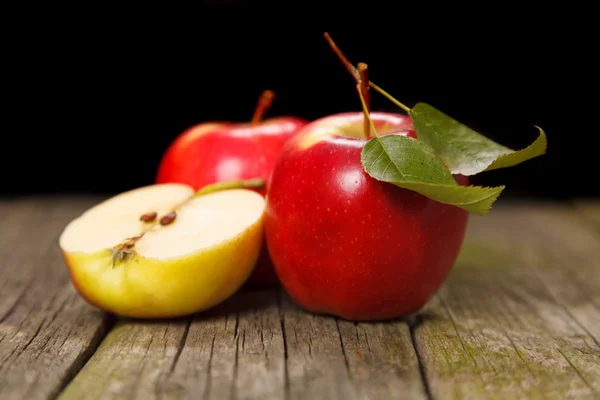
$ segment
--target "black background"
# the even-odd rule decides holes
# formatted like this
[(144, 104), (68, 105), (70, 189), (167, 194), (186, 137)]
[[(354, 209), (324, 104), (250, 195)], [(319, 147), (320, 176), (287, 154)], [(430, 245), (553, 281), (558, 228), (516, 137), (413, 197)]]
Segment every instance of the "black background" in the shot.
[[(408, 9), (409, 3), (371, 2), (361, 6), (339, 3), (279, 2), (205, 2), (200, 8), (171, 14), (157, 6), (133, 10), (28, 9), (5, 15), (10, 28), (4, 37), (3, 78), (3, 194), (74, 192), (114, 193), (152, 183), (162, 154), (170, 142), (187, 127), (199, 122), (213, 120), (248, 121), (251, 117), (259, 93), (268, 87), (278, 94), (268, 116), (291, 114), (311, 120), (342, 111), (361, 109), (352, 81), (322, 37), (327, 30), (351, 61), (369, 63), (371, 79), (409, 106), (423, 100), (502, 144), (516, 148), (527, 146), (538, 134), (533, 125), (539, 125), (548, 133), (548, 154), (510, 169), (485, 173), (475, 178), (475, 183), (508, 186), (503, 196), (522, 196), (553, 199), (600, 195), (595, 163), (595, 140), (598, 133), (593, 106), (596, 96), (593, 26), (587, 22), (590, 9), (515, 8), (507, 3), (488, 3), (487, 9), (442, 8), (426, 2), (419, 10)], [(372, 110), (398, 111), (392, 104), (377, 94), (372, 94)]]

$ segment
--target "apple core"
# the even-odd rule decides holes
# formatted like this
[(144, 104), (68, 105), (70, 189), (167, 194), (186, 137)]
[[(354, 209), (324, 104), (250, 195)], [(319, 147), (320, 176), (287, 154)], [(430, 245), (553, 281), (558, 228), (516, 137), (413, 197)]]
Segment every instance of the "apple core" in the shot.
[[(261, 195), (249, 189), (229, 189), (196, 196), (193, 188), (183, 184), (157, 184), (125, 192), (96, 205), (68, 224), (59, 238), (59, 242), (76, 288), (83, 297), (96, 306), (119, 315), (134, 317), (173, 317), (200, 311), (213, 306), (227, 298), (241, 287), (253, 270), (261, 248), (263, 216), (265, 201)], [(157, 215), (152, 221), (145, 221), (140, 216)], [(164, 224), (164, 217), (169, 217), (171, 222)]]

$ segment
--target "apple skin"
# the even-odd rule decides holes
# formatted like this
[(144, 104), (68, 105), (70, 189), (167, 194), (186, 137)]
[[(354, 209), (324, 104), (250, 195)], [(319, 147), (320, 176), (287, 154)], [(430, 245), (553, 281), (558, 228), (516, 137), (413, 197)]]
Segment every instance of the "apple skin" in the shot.
[(211, 308), (227, 299), (240, 289), (251, 273), (258, 257), (263, 238), (262, 219), (250, 228), (242, 235), (213, 248), (166, 262), (162, 262), (149, 258), (122, 268), (111, 268), (105, 260), (111, 257), (104, 252), (89, 254), (78, 253), (70, 254), (62, 251), (73, 284), (79, 295), (91, 305), (116, 315), (133, 318), (154, 319), (175, 318), (200, 312)]
[[(265, 228), (268, 248), (281, 283), (294, 301), (307, 310), (319, 314), (328, 314), (355, 321), (369, 321), (393, 319), (417, 312), (438, 290), (451, 270), (460, 251), (468, 222), (468, 212), (457, 207), (440, 203), (419, 194), (372, 178), (363, 170), (360, 154), (367, 140), (358, 136), (363, 129), (363, 113), (341, 113), (314, 121), (284, 146), (273, 172), (265, 216)], [(372, 112), (371, 116), (379, 134), (397, 134), (415, 137), (411, 119), (406, 115)], [(468, 184), (467, 177), (457, 176), (459, 184)]]
[[(107, 248), (93, 252), (67, 251), (61, 246), (61, 251), (73, 284), (79, 295), (91, 305), (115, 315), (132, 318), (153, 319), (176, 318), (201, 312), (213, 307), (235, 294), (247, 280), (252, 272), (259, 255), (264, 238), (264, 213), (239, 234), (210, 247), (205, 247), (187, 254), (167, 259), (141, 256), (123, 265), (112, 266), (112, 255)], [(250, 193), (255, 197), (265, 201), (255, 193)]]
[[(284, 144), (309, 122), (297, 117), (287, 116), (276, 118), (266, 119), (255, 124), (247, 123), (215, 122), (200, 123), (182, 132), (170, 145), (163, 156), (157, 172), (156, 183), (182, 183), (190, 185), (197, 190), (209, 184), (236, 179), (250, 179), (258, 177), (263, 178), (267, 183), (263, 189), (252, 189), (266, 197), (273, 167)], [(274, 270), (265, 241), (256, 266), (246, 285), (268, 286), (279, 285), (279, 280)]]
[[(268, 181), (274, 165), (284, 144), (297, 133), (299, 129), (305, 126), (308, 122), (297, 117), (282, 117), (264, 120), (254, 125), (246, 123), (211, 122), (198, 124), (181, 133), (168, 147), (162, 158), (157, 172), (156, 183), (184, 183), (198, 189), (213, 183), (237, 179), (249, 179), (260, 177)], [(264, 196), (269, 188), (254, 189)]]

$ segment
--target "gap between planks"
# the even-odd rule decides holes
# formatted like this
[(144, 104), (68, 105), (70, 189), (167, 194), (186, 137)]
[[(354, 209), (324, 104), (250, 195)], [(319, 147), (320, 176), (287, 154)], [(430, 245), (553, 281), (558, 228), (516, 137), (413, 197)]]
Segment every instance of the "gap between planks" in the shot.
[(268, 399), (387, 399), (405, 395), (417, 399), (427, 399), (420, 375), (418, 363), (407, 323), (400, 321), (394, 322), (362, 324), (307, 313), (299, 308), (281, 290), (242, 290), (219, 307), (189, 319), (166, 322), (119, 321), (90, 360), (61, 395), (60, 399), (76, 399), (85, 394), (87, 398), (134, 398)]
[(439, 294), (423, 311), (429, 316), (415, 334), (417, 347), (425, 362), (427, 380), (435, 399), (484, 398), (526, 398), (531, 399), (598, 398), (600, 389), (600, 307), (600, 261), (597, 257), (597, 250), (600, 246), (598, 232), (585, 224), (573, 209), (555, 204), (525, 203), (499, 207), (485, 217), (471, 219), (468, 238), (455, 268)]
[[(600, 381), (598, 336), (600, 316), (597, 304), (599, 266), (591, 251), (598, 246), (598, 236), (581, 224), (575, 211), (561, 206), (517, 205), (498, 209), (486, 219), (472, 219), (462, 255), (445, 285), (410, 327), (404, 323), (358, 324), (305, 313), (293, 305), (285, 295), (277, 307), (274, 293), (241, 293), (208, 320), (196, 318), (187, 327), (186, 346), (174, 358), (154, 351), (134, 355), (130, 365), (119, 361), (114, 373), (102, 383), (100, 375), (117, 355), (111, 354), (117, 344), (132, 337), (144, 337), (150, 350), (154, 345), (168, 347), (160, 338), (160, 324), (140, 334), (140, 325), (123, 325), (123, 333), (98, 352), (66, 392), (65, 398), (76, 398), (82, 390), (97, 381), (96, 394), (104, 398), (119, 397), (124, 393), (129, 397), (192, 398), (201, 392), (205, 398), (284, 398), (291, 399), (348, 398), (393, 398), (400, 395), (410, 398), (596, 398)], [(235, 313), (237, 305), (264, 301), (264, 307)], [(131, 379), (131, 366), (142, 362), (144, 373), (141, 379)], [(269, 331), (271, 342), (265, 346), (264, 333)], [(576, 272), (570, 262), (574, 259), (579, 263)], [(549, 231), (545, 225), (561, 227)]]
[[(278, 291), (243, 292), (213, 311), (190, 319), (154, 322), (138, 322), (121, 320), (105, 335), (114, 320), (85, 303), (74, 291), (57, 244), (58, 235), (69, 221), (100, 199), (92, 198), (31, 197), (17, 201), (0, 203), (0, 207), (8, 216), (4, 222), (2, 255), (5, 259), (0, 274), (5, 277), (0, 300), (0, 355), (2, 362), (1, 393), (3, 399), (71, 397), (84, 398), (107, 395), (111, 397), (194, 397), (201, 392), (205, 397), (226, 398), (361, 398), (366, 393), (375, 394), (369, 398), (387, 398), (397, 392), (413, 393), (420, 399), (423, 392), (408, 329), (405, 323), (363, 325), (305, 313)], [(375, 345), (368, 344), (368, 335), (374, 339)], [(80, 387), (78, 382), (91, 378)]]
[[(597, 398), (600, 379), (598, 337), (600, 318), (600, 268), (595, 250), (599, 247), (598, 230), (583, 222), (580, 214), (564, 207), (532, 205), (498, 208), (485, 219), (474, 218), (459, 262), (440, 293), (420, 315), (423, 323), (411, 329), (404, 322), (359, 324), (308, 314), (274, 291), (241, 292), (220, 307), (201, 316), (176, 321), (142, 322), (120, 320), (104, 339), (98, 349), (61, 394), (61, 398), (197, 398), (200, 393), (205, 398), (334, 398), (442, 398)], [(51, 251), (51, 241), (63, 223), (79, 212), (69, 201), (53, 203), (52, 213), (47, 214), (46, 203), (32, 201), (9, 205), (8, 229), (3, 237), (2, 296), (0, 300), (0, 360), (4, 360), (0, 385), (2, 398), (53, 398), (96, 347), (108, 323), (101, 314), (85, 305), (73, 291), (58, 254)], [(14, 247), (26, 233), (28, 241), (50, 251), (34, 253), (23, 247)], [(37, 261), (46, 267), (39, 276), (33, 273)], [(424, 388), (418, 368), (422, 368), (430, 388)], [(36, 230), (19, 230), (17, 226), (37, 226)], [(43, 214), (45, 227), (37, 227)], [(413, 340), (421, 359), (417, 360)]]
[(98, 199), (85, 198), (77, 200), (50, 196), (46, 197), (29, 197), (0, 201), (0, 209), (4, 217), (0, 233), (0, 294), (0, 397), (4, 400), (28, 398), (43, 399), (55, 397), (85, 363), (101, 340), (108, 328), (109, 321), (104, 314), (88, 306), (76, 293), (72, 286), (57, 244), (58, 236), (65, 224)]

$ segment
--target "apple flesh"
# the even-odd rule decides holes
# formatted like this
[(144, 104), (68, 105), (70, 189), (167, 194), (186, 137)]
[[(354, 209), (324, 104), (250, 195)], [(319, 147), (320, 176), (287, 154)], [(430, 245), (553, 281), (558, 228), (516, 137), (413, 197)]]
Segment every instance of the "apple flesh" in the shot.
[[(143, 318), (159, 318), (176, 317), (195, 313), (212, 307), (228, 298), (244, 284), (254, 267), (262, 244), (265, 199), (253, 191), (245, 189), (231, 189), (195, 197), (193, 187), (181, 184), (162, 184), (138, 188), (115, 196), (91, 208), (66, 226), (60, 237), (59, 242), (74, 285), (81, 296), (94, 306), (121, 316)], [(176, 210), (176, 217), (169, 225), (161, 225), (160, 220), (172, 210)], [(156, 220), (152, 222), (141, 221), (140, 216), (156, 212)]]
[[(341, 113), (312, 122), (284, 147), (273, 172), (265, 217), (266, 238), (275, 269), (285, 289), (296, 302), (307, 310), (320, 314), (328, 314), (355, 321), (382, 320), (400, 317), (417, 312), (438, 290), (453, 266), (461, 247), (468, 220), (468, 212), (457, 207), (440, 203), (419, 194), (372, 178), (363, 169), (360, 156), (367, 139), (363, 138), (363, 113)], [(395, 134), (416, 137), (410, 117), (398, 114), (372, 112), (371, 117), (379, 134)], [(456, 177), (460, 184), (468, 183), (465, 177)]]
[[(297, 133), (299, 129), (306, 125), (307, 121), (294, 117), (281, 117), (266, 119), (257, 123), (241, 123), (211, 122), (198, 124), (183, 132), (173, 141), (164, 154), (159, 166), (156, 183), (183, 183), (191, 186), (196, 190), (213, 183), (238, 179), (263, 178), (266, 183), (265, 188), (255, 190), (265, 197), (268, 191), (270, 175), (277, 158), (284, 144)], [(253, 285), (273, 285), (279, 282), (273, 268), (266, 245), (264, 244), (256, 268), (247, 283)]]

